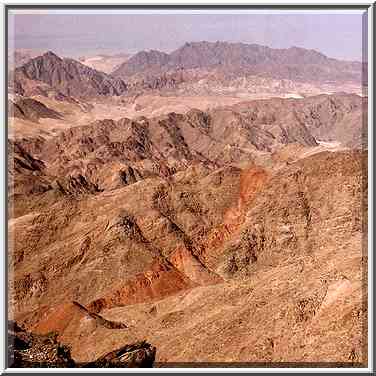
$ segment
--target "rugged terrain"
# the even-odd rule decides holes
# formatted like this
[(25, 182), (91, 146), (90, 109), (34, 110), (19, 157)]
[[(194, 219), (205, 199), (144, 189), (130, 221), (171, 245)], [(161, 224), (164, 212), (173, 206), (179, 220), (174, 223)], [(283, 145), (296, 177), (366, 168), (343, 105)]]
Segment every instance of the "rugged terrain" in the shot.
[(127, 77), (140, 72), (173, 69), (219, 68), (223, 68), (238, 77), (240, 72), (248, 72), (254, 74), (270, 75), (275, 78), (297, 79), (302, 78), (309, 80), (318, 80), (359, 79), (361, 71), (361, 64), (357, 62), (344, 62), (329, 58), (317, 51), (294, 47), (286, 49), (274, 49), (264, 46), (253, 44), (218, 42), (214, 43), (203, 41), (186, 44), (169, 54), (154, 50), (138, 52), (112, 73), (116, 76)]
[(132, 56), (115, 70), (111, 75), (127, 80), (131, 89), (133, 85), (138, 88), (176, 91), (180, 93), (222, 94), (259, 92), (276, 94), (303, 93), (333, 91), (337, 91), (340, 86), (352, 84), (355, 90), (361, 90), (362, 74), (364, 67), (359, 62), (348, 62), (332, 59), (316, 51), (295, 47), (284, 49), (274, 49), (264, 46), (253, 44), (218, 42), (214, 43), (203, 41), (201, 42), (187, 43), (169, 54), (156, 50), (142, 51)]
[[(52, 354), (61, 344), (67, 347), (73, 363), (97, 365), (122, 357), (124, 348), (154, 357), (158, 366), (207, 365), (231, 365), (265, 366), (284, 363), (297, 366), (359, 366), (367, 364), (367, 220), (367, 97), (343, 92), (288, 98), (255, 99), (238, 96), (186, 96), (170, 95), (159, 86), (131, 95), (143, 74), (170, 74), (171, 70), (213, 69), (239, 62), (231, 74), (255, 74), (258, 68), (284, 62), (274, 78), (265, 67), (266, 80), (291, 79), (298, 83), (301, 73), (308, 77), (317, 71), (317, 81), (325, 81), (324, 66), (335, 80), (359, 80), (359, 63), (342, 63), (313, 51), (299, 49), (273, 50), (255, 46), (211, 44), (189, 44), (169, 55), (155, 51), (133, 55), (112, 76), (50, 53), (29, 61), (15, 70), (15, 93), (9, 98), (8, 181), (9, 223), (9, 317), (23, 327), (22, 336), (33, 336), (36, 346), (50, 333), (56, 333), (48, 352)], [(301, 65), (292, 77), (293, 61)]]
[(76, 97), (103, 95), (119, 95), (126, 90), (126, 84), (120, 79), (115, 78), (82, 64), (75, 60), (67, 58), (62, 59), (50, 51), (42, 55), (29, 60), (23, 65), (16, 68), (11, 73), (10, 81), (13, 86), (15, 92), (24, 95), (30, 95), (40, 93), (46, 95), (52, 89), (56, 90), (59, 94)]
[(29, 332), (12, 321), (8, 322), (8, 341), (10, 350), (8, 362), (11, 368), (37, 368), (41, 367), (46, 368), (75, 368), (79, 367), (92, 368), (131, 368), (136, 367), (145, 368), (152, 367), (155, 359), (155, 348), (144, 341), (130, 345), (125, 345), (120, 348), (110, 352), (91, 362), (81, 363), (76, 363), (72, 358), (68, 347), (59, 343), (56, 338), (58, 333), (51, 332), (46, 335), (40, 335)]
[[(287, 49), (274, 49), (264, 46), (253, 44), (218, 42), (214, 43), (202, 41), (186, 44), (169, 54), (157, 50), (141, 51), (129, 57), (124, 54), (112, 56), (100, 55), (89, 58), (80, 58), (81, 62), (68, 58), (61, 58), (50, 51), (28, 60), (14, 58), (18, 63), (12, 72), (10, 82), (13, 92), (24, 95), (48, 95), (53, 92), (75, 97), (138, 95), (146, 93), (162, 93), (170, 95), (220, 95), (245, 97), (256, 94), (280, 96), (293, 96), (297, 97), (342, 91), (364, 94), (366, 82), (366, 65), (358, 62), (348, 62), (330, 58), (317, 51), (294, 47)], [(25, 56), (20, 52), (14, 56)]]

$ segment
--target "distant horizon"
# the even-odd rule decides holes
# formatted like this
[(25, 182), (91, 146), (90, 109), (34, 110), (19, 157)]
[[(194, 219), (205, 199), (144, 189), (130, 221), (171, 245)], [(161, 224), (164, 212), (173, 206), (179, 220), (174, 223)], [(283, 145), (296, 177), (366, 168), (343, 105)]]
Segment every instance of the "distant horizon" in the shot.
[(295, 47), (318, 51), (330, 58), (349, 61), (365, 61), (363, 46), (365, 45), (364, 34), (366, 23), (362, 13), (314, 13), (310, 14), (295, 12), (280, 14), (271, 12), (242, 14), (199, 14), (130, 14), (84, 13), (72, 11), (69, 15), (56, 12), (23, 12), (18, 11), (9, 13), (8, 39), (10, 49), (38, 51), (52, 51), (59, 56), (77, 59), (103, 54), (114, 55), (121, 53), (133, 55), (140, 51), (157, 50), (168, 53), (172, 52), (184, 44), (202, 41), (253, 44), (263, 45), (275, 49), (284, 49)]
[(35, 56), (40, 56), (48, 52), (51, 52), (61, 58), (71, 58), (77, 60), (84, 58), (88, 58), (98, 56), (106, 56), (111, 57), (125, 55), (133, 56), (140, 52), (145, 52), (156, 51), (163, 52), (169, 54), (177, 50), (182, 47), (186, 44), (195, 43), (224, 43), (233, 44), (256, 45), (266, 47), (277, 50), (285, 50), (293, 48), (298, 48), (317, 52), (322, 54), (329, 58), (351, 62), (362, 62), (361, 60), (339, 59), (328, 55), (317, 49), (309, 48), (293, 45), (283, 48), (275, 48), (270, 46), (257, 43), (234, 42), (226, 40), (210, 41), (204, 40), (199, 41), (187, 41), (178, 47), (174, 49), (170, 50), (164, 50), (153, 48), (138, 50), (134, 52), (126, 51), (116, 51), (102, 52), (98, 50), (90, 53), (81, 53), (77, 52), (74, 56), (60, 53), (55, 50), (51, 49), (23, 48), (16, 48), (15, 51), (28, 52), (34, 52), (39, 54)]

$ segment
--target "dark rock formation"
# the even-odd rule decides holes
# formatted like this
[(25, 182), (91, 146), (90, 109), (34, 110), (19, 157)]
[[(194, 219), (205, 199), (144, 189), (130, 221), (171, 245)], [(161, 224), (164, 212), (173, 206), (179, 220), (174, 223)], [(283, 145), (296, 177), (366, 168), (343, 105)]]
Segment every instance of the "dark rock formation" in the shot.
[(56, 111), (49, 108), (42, 103), (34, 99), (30, 98), (21, 98), (14, 101), (8, 100), (8, 112), (10, 117), (15, 117), (36, 122), (38, 122), (40, 118), (60, 119), (63, 116)]
[(127, 90), (127, 86), (121, 79), (115, 78), (84, 65), (75, 60), (66, 58), (62, 59), (50, 51), (42, 55), (30, 60), (22, 66), (15, 69), (14, 74), (15, 90), (20, 91), (23, 80), (30, 80), (39, 81), (46, 84), (65, 95), (70, 96), (82, 97), (100, 95), (119, 95), (123, 93)]
[(57, 342), (55, 333), (51, 333), (48, 335), (39, 335), (29, 332), (22, 328), (15, 322), (10, 321), (8, 323), (8, 363), (10, 368), (37, 368), (41, 367), (54, 368), (63, 368), (74, 367), (75, 363), (71, 356), (69, 348)]
[(57, 180), (53, 183), (53, 186), (56, 190), (64, 195), (73, 195), (89, 193), (93, 194), (101, 191), (99, 187), (95, 184), (89, 181), (82, 175), (78, 174), (77, 176), (70, 176), (66, 178), (62, 178)]
[(152, 368), (155, 360), (156, 348), (151, 345), (145, 341), (141, 341), (134, 344), (124, 346), (116, 350), (110, 352), (102, 356), (96, 360), (92, 362), (88, 363), (82, 365), (82, 367), (95, 368), (121, 368), (125, 367), (130, 368)]
[(14, 321), (8, 321), (8, 364), (10, 368), (75, 368), (79, 367), (100, 368), (120, 368), (137, 367), (148, 368), (152, 367), (155, 360), (156, 348), (145, 341), (137, 342), (133, 344), (128, 344), (110, 352), (100, 357), (94, 361), (85, 363), (76, 363), (71, 356), (69, 347), (62, 344), (57, 341), (57, 333), (52, 332), (46, 335), (40, 335), (27, 331), (21, 327)]

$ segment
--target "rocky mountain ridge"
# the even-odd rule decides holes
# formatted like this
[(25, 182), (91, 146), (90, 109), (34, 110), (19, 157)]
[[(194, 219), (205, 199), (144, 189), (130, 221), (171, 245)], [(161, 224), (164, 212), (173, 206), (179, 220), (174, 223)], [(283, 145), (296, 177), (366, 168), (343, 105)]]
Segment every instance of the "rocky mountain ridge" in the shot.
[(269, 91), (272, 86), (274, 92), (285, 94), (290, 92), (303, 93), (329, 91), (338, 91), (338, 87), (350, 87), (357, 92), (361, 92), (366, 80), (365, 67), (363, 63), (342, 61), (330, 58), (316, 51), (295, 47), (284, 49), (275, 49), (254, 44), (219, 42), (192, 42), (185, 45), (169, 54), (156, 50), (142, 51), (130, 57), (110, 74), (101, 72), (72, 59), (66, 58), (62, 59), (50, 51), (40, 56), (32, 58), (23, 65), (17, 67), (10, 76), (10, 85), (15, 93), (26, 95), (48, 92), (52, 89), (64, 95), (75, 97), (83, 97), (133, 95), (147, 91), (161, 91), (166, 93), (191, 94), (225, 94)]
[(62, 59), (50, 51), (42, 55), (31, 59), (22, 66), (16, 68), (10, 79), (10, 84), (13, 86), (16, 93), (23, 94), (27, 91), (27, 85), (32, 81), (36, 83), (41, 82), (56, 90), (64, 95), (76, 97), (103, 95), (120, 95), (127, 90), (126, 84), (120, 79), (115, 78), (84, 65), (75, 60), (67, 58)]
[(143, 77), (145, 78), (160, 77), (167, 73), (196, 69), (213, 70), (226, 80), (236, 77), (257, 76), (306, 82), (345, 81), (361, 81), (362, 64), (358, 62), (347, 62), (329, 58), (318, 51), (295, 47), (284, 49), (275, 49), (255, 44), (219, 42), (214, 43), (205, 41), (188, 43), (169, 54), (155, 50), (138, 52), (114, 71), (112, 75), (126, 80)]

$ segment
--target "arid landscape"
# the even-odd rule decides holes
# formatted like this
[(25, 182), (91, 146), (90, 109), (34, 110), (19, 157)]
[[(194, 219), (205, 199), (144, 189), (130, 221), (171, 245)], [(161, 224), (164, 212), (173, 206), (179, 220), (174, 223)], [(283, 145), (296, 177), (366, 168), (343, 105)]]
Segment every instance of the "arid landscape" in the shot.
[(200, 41), (186, 43), (169, 53), (155, 49), (129, 53), (81, 55), (79, 59), (61, 56), (53, 51), (13, 50), (8, 75), (8, 180), (9, 358), (14, 367), (178, 367), (237, 366), (252, 367), (289, 364), (294, 366), (367, 367), (367, 64), (331, 58), (318, 51), (297, 47), (278, 49), (257, 44)]

